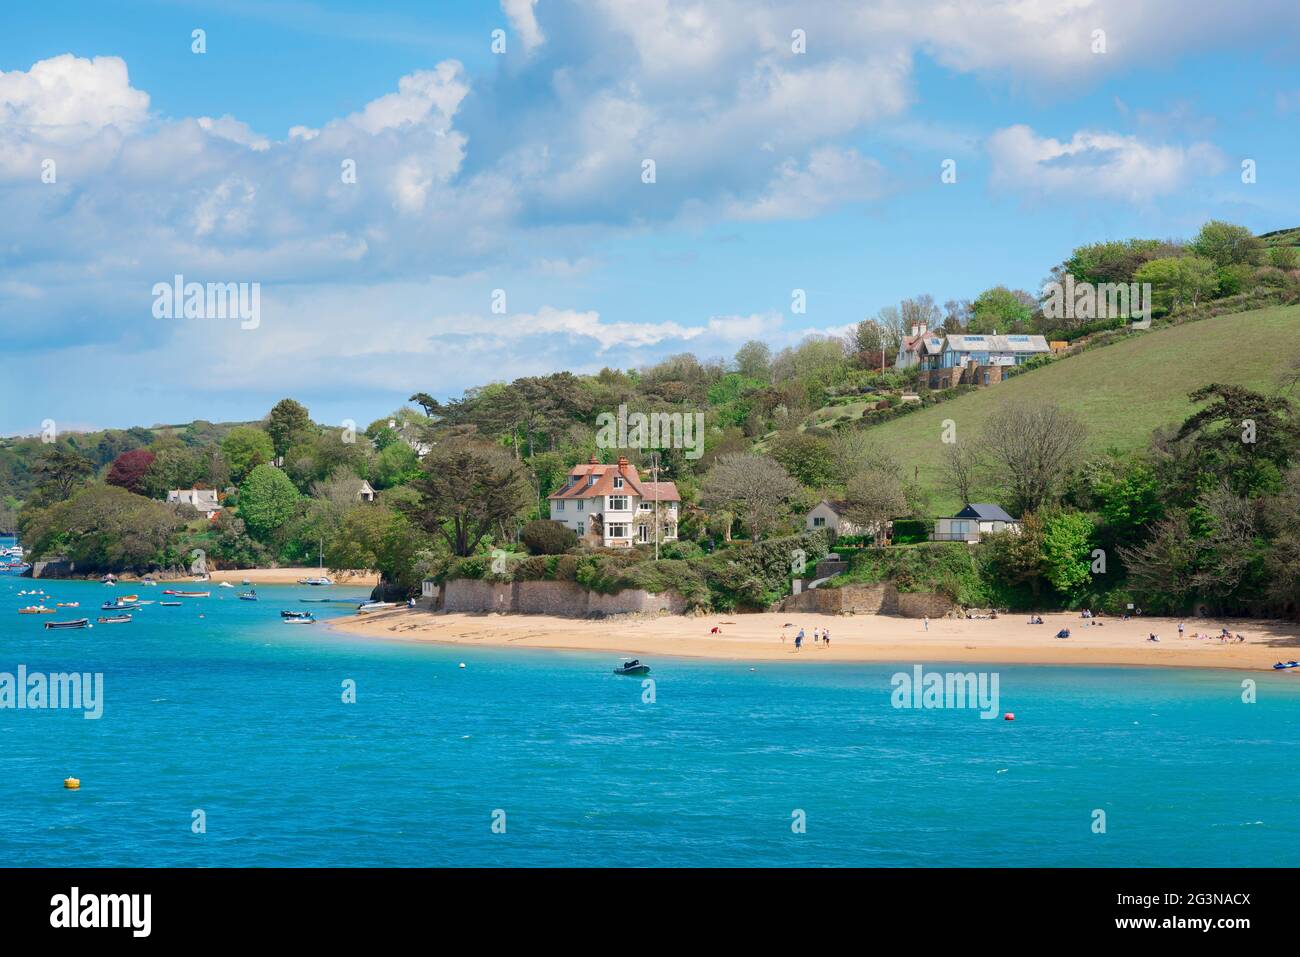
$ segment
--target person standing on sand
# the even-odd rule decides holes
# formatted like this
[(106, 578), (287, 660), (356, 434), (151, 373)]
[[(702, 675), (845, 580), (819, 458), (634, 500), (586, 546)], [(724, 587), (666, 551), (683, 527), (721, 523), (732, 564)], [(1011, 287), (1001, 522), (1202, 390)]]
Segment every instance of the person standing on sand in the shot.
[(829, 646), (829, 628), (823, 630), (822, 639), (823, 643), (823, 647), (828, 648)]
[(796, 636), (794, 641), (796, 653), (799, 651), (803, 640), (803, 633), (802, 628)]
[(1180, 639), (1184, 637), (1184, 622), (1180, 621), (1178, 625), (1178, 634)]
[(923, 626), (924, 630), (928, 632), (929, 628), (929, 621), (928, 616), (923, 616)]

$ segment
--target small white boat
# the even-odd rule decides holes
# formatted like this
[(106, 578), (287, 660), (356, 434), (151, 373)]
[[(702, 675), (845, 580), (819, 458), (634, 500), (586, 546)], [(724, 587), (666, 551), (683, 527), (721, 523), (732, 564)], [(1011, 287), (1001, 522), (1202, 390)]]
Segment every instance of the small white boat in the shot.
[(298, 580), (298, 583), (311, 586), (330, 586), (335, 583), (328, 576), (321, 576)]
[(234, 588), (233, 584), (229, 582), (224, 581), (219, 583), (219, 587), (224, 588)]
[(371, 611), (393, 608), (397, 607), (397, 603), (378, 601), (370, 601), (358, 605), (358, 613), (363, 613)]

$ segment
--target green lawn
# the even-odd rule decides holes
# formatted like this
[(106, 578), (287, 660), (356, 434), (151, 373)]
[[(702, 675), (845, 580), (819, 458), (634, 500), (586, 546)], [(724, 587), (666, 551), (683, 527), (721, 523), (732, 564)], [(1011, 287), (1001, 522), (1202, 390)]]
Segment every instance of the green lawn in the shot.
[(899, 459), (933, 495), (932, 508), (936, 514), (948, 514), (958, 504), (953, 496), (938, 488), (942, 422), (954, 420), (959, 440), (977, 439), (984, 422), (1008, 401), (1040, 403), (1054, 402), (1077, 413), (1089, 428), (1089, 446), (1096, 451), (1111, 447), (1127, 450), (1144, 446), (1156, 426), (1181, 424), (1189, 412), (1188, 392), (1212, 382), (1227, 382), (1267, 391), (1275, 390), (1279, 374), (1300, 351), (1300, 307), (1292, 306), (1223, 316), (1133, 336), (1130, 340), (1094, 350), (1015, 377), (1007, 381), (868, 429), (870, 435)]

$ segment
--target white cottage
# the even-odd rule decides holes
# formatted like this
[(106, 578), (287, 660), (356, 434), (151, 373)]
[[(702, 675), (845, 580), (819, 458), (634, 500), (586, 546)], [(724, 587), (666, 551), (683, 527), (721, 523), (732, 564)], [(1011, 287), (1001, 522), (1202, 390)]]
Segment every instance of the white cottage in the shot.
[[(592, 456), (588, 463), (575, 466), (571, 471), (564, 486), (549, 497), (551, 519), (572, 529), (581, 537), (587, 537), (606, 547), (629, 547), (633, 545), (676, 540), (680, 499), (675, 483), (644, 481), (624, 456), (615, 465), (601, 464)], [(656, 515), (658, 523), (658, 534), (656, 538)]]

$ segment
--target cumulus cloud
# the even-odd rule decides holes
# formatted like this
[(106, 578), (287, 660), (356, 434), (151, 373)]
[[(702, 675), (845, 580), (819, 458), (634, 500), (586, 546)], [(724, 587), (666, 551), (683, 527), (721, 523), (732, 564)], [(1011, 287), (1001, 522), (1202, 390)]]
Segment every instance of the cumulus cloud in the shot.
[(1136, 136), (1100, 131), (1078, 131), (1067, 142), (1040, 136), (1027, 126), (1019, 125), (999, 130), (989, 137), (986, 145), (993, 164), (992, 184), (1003, 189), (1068, 198), (1095, 197), (1142, 203), (1184, 187), (1193, 178), (1222, 171), (1226, 162), (1216, 146), (1202, 142), (1184, 146), (1144, 142)]

